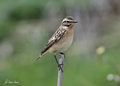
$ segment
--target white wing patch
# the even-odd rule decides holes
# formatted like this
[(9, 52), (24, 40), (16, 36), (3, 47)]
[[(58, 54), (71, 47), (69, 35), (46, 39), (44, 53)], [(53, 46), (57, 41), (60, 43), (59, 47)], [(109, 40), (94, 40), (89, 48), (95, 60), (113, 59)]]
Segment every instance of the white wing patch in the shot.
[(54, 40), (56, 38), (54, 37), (51, 39)]

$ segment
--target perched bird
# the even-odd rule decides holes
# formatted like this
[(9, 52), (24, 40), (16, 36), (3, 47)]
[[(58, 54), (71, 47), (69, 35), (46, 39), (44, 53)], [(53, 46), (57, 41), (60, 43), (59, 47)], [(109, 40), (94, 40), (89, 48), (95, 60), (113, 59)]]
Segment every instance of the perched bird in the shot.
[(74, 17), (69, 16), (64, 19), (63, 20), (60, 26), (57, 30), (49, 40), (44, 49), (36, 60), (36, 61), (41, 57), (47, 53), (49, 52), (50, 53), (54, 53), (54, 56), (58, 65), (59, 68), (60, 66), (60, 65), (57, 60), (56, 56), (56, 52), (60, 52), (61, 54), (65, 54), (63, 52), (67, 50), (70, 46), (72, 43), (74, 34), (73, 27), (76, 22), (77, 24), (77, 21), (72, 18)]

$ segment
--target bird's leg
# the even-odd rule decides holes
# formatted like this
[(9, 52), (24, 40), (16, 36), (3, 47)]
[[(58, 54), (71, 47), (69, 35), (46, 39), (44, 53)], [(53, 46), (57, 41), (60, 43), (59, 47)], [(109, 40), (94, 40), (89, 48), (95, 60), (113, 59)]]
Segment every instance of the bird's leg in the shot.
[(60, 69), (63, 73), (63, 70), (60, 65), (64, 65), (63, 64), (59, 64), (55, 54), (54, 52), (54, 56), (59, 68), (60, 68)]

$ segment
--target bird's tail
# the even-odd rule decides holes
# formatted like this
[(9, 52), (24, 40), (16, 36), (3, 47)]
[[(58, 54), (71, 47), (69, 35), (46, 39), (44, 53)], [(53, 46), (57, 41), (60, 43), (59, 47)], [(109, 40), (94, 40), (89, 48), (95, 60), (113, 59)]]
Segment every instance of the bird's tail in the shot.
[(47, 51), (43, 53), (42, 51), (41, 53), (35, 61), (36, 61), (41, 57), (47, 53), (49, 52)]
[(38, 55), (40, 56), (34, 61), (37, 61), (41, 56), (42, 58), (42, 55)]

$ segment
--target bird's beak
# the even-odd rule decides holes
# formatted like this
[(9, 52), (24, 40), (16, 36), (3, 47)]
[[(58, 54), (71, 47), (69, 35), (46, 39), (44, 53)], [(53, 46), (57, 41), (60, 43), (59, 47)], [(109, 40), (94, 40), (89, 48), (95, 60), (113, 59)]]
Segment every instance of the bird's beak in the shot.
[(74, 23), (78, 23), (75, 19), (73, 22)]

